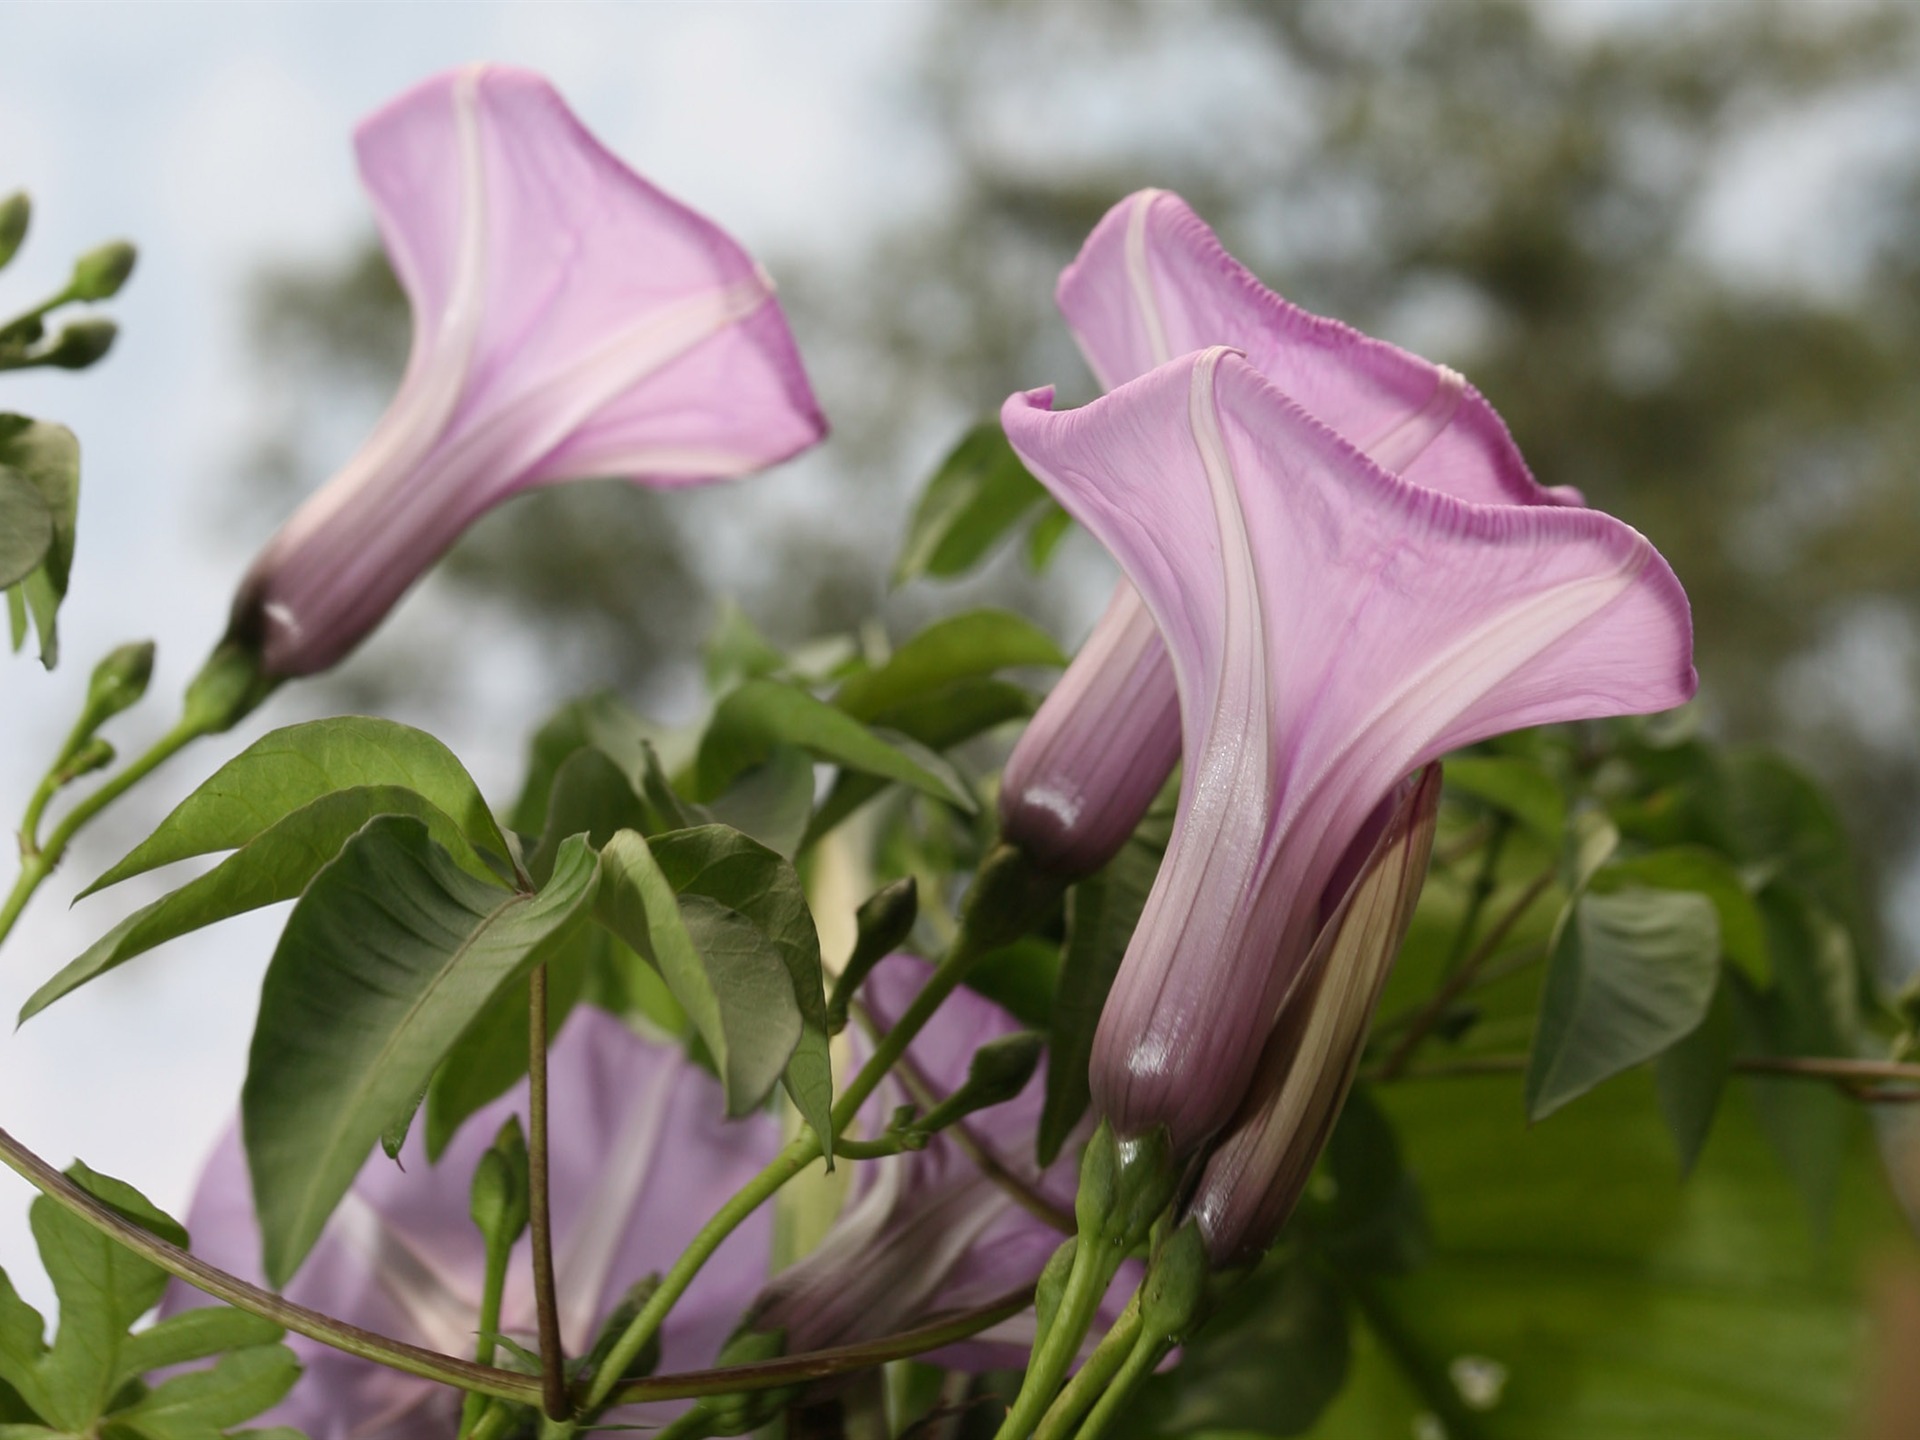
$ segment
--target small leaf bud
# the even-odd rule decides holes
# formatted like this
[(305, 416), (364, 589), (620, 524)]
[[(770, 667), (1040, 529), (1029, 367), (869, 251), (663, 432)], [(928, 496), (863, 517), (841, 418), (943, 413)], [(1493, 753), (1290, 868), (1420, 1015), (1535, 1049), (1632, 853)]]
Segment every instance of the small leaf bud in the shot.
[(89, 726), (96, 726), (136, 704), (143, 696), (149, 684), (155, 652), (153, 641), (124, 644), (112, 651), (99, 662), (90, 678), (85, 710)]
[(113, 745), (103, 739), (94, 737), (82, 745), (58, 767), (54, 774), (55, 784), (63, 786), (85, 775), (105, 768), (114, 762), (116, 755)]
[(476, 1166), (470, 1195), (470, 1216), (490, 1248), (506, 1249), (516, 1242), (529, 1223), (530, 1200), (529, 1161), (526, 1145), (517, 1117), (510, 1117)]
[(100, 246), (84, 254), (76, 261), (68, 292), (72, 299), (83, 301), (97, 301), (110, 298), (120, 290), (132, 272), (137, 256), (136, 248), (126, 241), (114, 241)]
[(29, 227), (31, 216), (31, 202), (25, 191), (17, 191), (0, 200), (0, 268), (9, 263), (23, 242)]
[(973, 1056), (965, 1083), (932, 1110), (914, 1128), (931, 1133), (952, 1124), (975, 1111), (1002, 1104), (1018, 1095), (1031, 1079), (1045, 1050), (1045, 1036), (1031, 1031), (1004, 1035), (981, 1047)]
[(63, 327), (50, 348), (39, 357), (40, 363), (66, 369), (77, 370), (87, 368), (105, 356), (111, 349), (117, 337), (118, 327), (112, 320), (101, 317), (90, 317), (75, 321)]
[(910, 875), (882, 888), (863, 902), (856, 912), (857, 938), (853, 953), (836, 981), (828, 1009), (828, 1031), (836, 1033), (845, 1027), (851, 1001), (875, 966), (908, 938), (917, 917), (917, 880)]

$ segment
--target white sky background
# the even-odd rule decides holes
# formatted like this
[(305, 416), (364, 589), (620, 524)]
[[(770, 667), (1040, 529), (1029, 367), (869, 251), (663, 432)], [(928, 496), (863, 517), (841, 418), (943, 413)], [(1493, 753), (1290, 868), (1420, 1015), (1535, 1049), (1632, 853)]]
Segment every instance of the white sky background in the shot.
[[(951, 173), (912, 91), (934, 8), (917, 0), (615, 5), (0, 3), (0, 192), (27, 187), (36, 207), (28, 249), (0, 278), (0, 318), (60, 286), (74, 254), (122, 234), (142, 249), (134, 282), (108, 309), (124, 327), (116, 353), (93, 373), (0, 375), (0, 406), (72, 424), (85, 456), (77, 561), (63, 622), (64, 664), (50, 677), (27, 657), (0, 657), (0, 830), (9, 826), (78, 704), (92, 660), (119, 641), (151, 635), (162, 657), (148, 703), (108, 732), (130, 753), (167, 723), (181, 688), (217, 636), (247, 550), (221, 523), (234, 509), (219, 492), (250, 434), (243, 287), (264, 264), (336, 259), (370, 230), (347, 139), (357, 118), (430, 72), (488, 58), (543, 69), (595, 132), (636, 167), (770, 257), (839, 253), (942, 197)], [(180, 1213), (200, 1162), (238, 1097), (259, 980), (284, 912), (267, 911), (178, 942), (84, 990), (12, 1035), (4, 1020), (41, 980), (162, 887), (136, 881), (67, 912), (67, 900), (216, 764), (263, 730), (306, 714), (296, 687), (278, 696), (241, 733), (184, 755), (76, 850), (0, 955), (0, 1123), (56, 1164), (78, 1155)], [(1703, 204), (1700, 244), (1760, 282), (1846, 279), (1832, 249), (1839, 192), (1916, 137), (1867, 101), (1781, 135), (1758, 128)], [(1132, 84), (1098, 66), (1063, 67), (994, 115), (983, 140), (1017, 136), (1038, 164), (1156, 121), (1206, 124), (1207, 95), (1239, 76), (1209, 53), (1155, 55), (1177, 84)], [(508, 795), (528, 729), (557, 697), (528, 693), (512, 652), (475, 648), (485, 712), (436, 726), (496, 799)], [(36, 1304), (49, 1297), (25, 1224), (29, 1187), (0, 1171), (0, 1264)], [(1547, 9), (1573, 27), (1646, 17), (1667, 0), (1557, 0)], [(776, 508), (805, 503), (806, 470), (757, 482), (756, 501)], [(1920, 873), (1903, 897), (1920, 927)], [(416, 608), (448, 603), (429, 591), (406, 602)]]

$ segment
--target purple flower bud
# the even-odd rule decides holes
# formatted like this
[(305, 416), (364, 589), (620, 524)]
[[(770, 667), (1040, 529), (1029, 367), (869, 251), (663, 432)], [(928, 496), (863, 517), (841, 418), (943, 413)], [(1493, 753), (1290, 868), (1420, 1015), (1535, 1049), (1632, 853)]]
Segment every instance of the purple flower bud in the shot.
[[(1279, 389), (1383, 468), (1420, 485), (1478, 503), (1578, 505), (1578, 491), (1537, 486), (1493, 408), (1456, 373), (1296, 307), (1260, 284), (1175, 194), (1147, 189), (1123, 200), (1104, 217), (1060, 280), (1056, 299), (1099, 383), (1109, 391), (1180, 355), (1217, 345), (1232, 346)], [(1071, 877), (1091, 873), (1108, 861), (1137, 826), (1180, 756), (1180, 714), (1172, 669), (1150, 615), (1125, 579), (1107, 610), (1014, 749), (1003, 778), (999, 804), (1003, 833), (1053, 873)]]
[(477, 66), (419, 84), (365, 121), (356, 135), (360, 170), (415, 323), (411, 356), (399, 391), (361, 450), (270, 539), (241, 584), (229, 636), (259, 651), (265, 675), (276, 679), (324, 670), (350, 651), (477, 516), (518, 491), (574, 479), (617, 475), (669, 487), (749, 473), (814, 444), (826, 431), (768, 276), (727, 234), (636, 176), (588, 134), (545, 80), (524, 70)]
[[(859, 1165), (849, 1202), (820, 1246), (774, 1278), (754, 1308), (754, 1329), (784, 1330), (789, 1354), (883, 1337), (912, 1328), (942, 1313), (979, 1306), (1036, 1281), (1072, 1224), (1078, 1146), (1043, 1171), (1034, 1162), (1034, 1143), (1045, 1095), (1044, 1066), (1015, 1098), (975, 1113), (933, 1137), (924, 1149)], [(925, 1098), (942, 1099), (965, 1083), (976, 1050), (1020, 1028), (1013, 1017), (973, 991), (961, 989), (948, 999), (910, 1047), (896, 1076), (907, 1075)], [(1030, 1310), (966, 1342), (928, 1356), (932, 1363), (974, 1371), (1023, 1365), (1034, 1334)], [(866, 982), (861, 999), (881, 1028), (893, 1026), (923, 985), (932, 967), (913, 956), (896, 955), (883, 962)], [(862, 1113), (873, 1130), (914, 1093), (897, 1077), (881, 1087)], [(1139, 1280), (1138, 1266), (1129, 1266), (1108, 1295), (1107, 1320), (1114, 1318)]]
[(1336, 904), (1263, 1051), (1253, 1083), (1235, 1119), (1210, 1157), (1189, 1207), (1215, 1266), (1242, 1263), (1268, 1248), (1293, 1210), (1352, 1084), (1375, 1008), (1413, 914), (1430, 855), (1440, 792), (1440, 767), (1434, 764), (1402, 786), (1379, 837), (1356, 846), (1364, 865)]
[[(563, 1334), (569, 1353), (579, 1354), (631, 1284), (672, 1264), (707, 1218), (779, 1151), (781, 1141), (775, 1120), (764, 1113), (718, 1124), (725, 1105), (717, 1082), (673, 1048), (644, 1040), (604, 1012), (582, 1008), (570, 1018), (549, 1055), (553, 1105), (550, 1144), (557, 1280)], [(396, 1164), (375, 1153), (287, 1292), (288, 1297), (363, 1327), (455, 1355), (471, 1355), (476, 1341), (486, 1247), (470, 1216), (473, 1172), (508, 1116), (526, 1106), (526, 1081), (514, 1091), (470, 1117), (438, 1163), (429, 1165), (417, 1125)], [(291, 1425), (315, 1440), (424, 1440), (454, 1434), (461, 1404), (454, 1391), (289, 1335), (307, 1370), (287, 1400), (258, 1423)], [(727, 1239), (674, 1310), (663, 1333), (663, 1367), (675, 1371), (709, 1365), (768, 1273), (772, 1212), (762, 1209)], [(234, 1274), (261, 1281), (259, 1237), (237, 1130), (228, 1132), (207, 1166), (188, 1214), (195, 1253)], [(515, 1250), (501, 1314), (504, 1331), (532, 1346), (534, 1315), (526, 1239)], [(176, 1283), (165, 1304), (170, 1312), (209, 1302), (198, 1292)]]
[(1183, 722), (1182, 794), (1166, 856), (1101, 1017), (1091, 1068), (1095, 1106), (1123, 1137), (1167, 1126), (1178, 1154), (1194, 1154), (1238, 1109), (1277, 1016), (1302, 974), (1319, 930), (1321, 899), (1367, 819), (1406, 774), (1451, 750), (1507, 730), (1556, 721), (1668, 709), (1694, 693), (1689, 606), (1672, 571), (1642, 535), (1602, 513), (1570, 506), (1475, 503), (1393, 472), (1301, 406), (1240, 353), (1217, 347), (1174, 360), (1077, 411), (1052, 413), (1049, 390), (1011, 397), (1001, 416), (1015, 450), (1067, 509), (1113, 552), (1156, 621), (1172, 662)]

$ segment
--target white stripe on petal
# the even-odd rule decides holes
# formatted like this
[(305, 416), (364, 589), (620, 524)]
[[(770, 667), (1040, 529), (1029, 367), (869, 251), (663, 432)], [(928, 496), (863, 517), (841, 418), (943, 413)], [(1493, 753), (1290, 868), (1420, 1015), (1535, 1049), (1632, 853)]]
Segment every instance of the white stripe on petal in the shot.
[(1383, 469), (1398, 474), (1412, 464), (1445, 430), (1457, 413), (1465, 392), (1466, 382), (1461, 374), (1445, 366), (1438, 366), (1434, 391), (1423, 407), (1393, 424), (1372, 441), (1359, 448)]

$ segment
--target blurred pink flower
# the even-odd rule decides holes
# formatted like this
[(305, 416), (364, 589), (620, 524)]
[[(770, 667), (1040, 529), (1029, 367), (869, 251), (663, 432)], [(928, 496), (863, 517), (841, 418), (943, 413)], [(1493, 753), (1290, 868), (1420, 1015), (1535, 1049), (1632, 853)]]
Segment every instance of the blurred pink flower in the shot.
[[(565, 1345), (579, 1355), (632, 1283), (670, 1266), (710, 1215), (780, 1150), (778, 1124), (767, 1113), (719, 1124), (725, 1105), (718, 1082), (674, 1047), (646, 1041), (606, 1013), (583, 1007), (571, 1015), (550, 1054), (553, 1107), (550, 1147), (557, 1283)], [(468, 1215), (473, 1168), (509, 1115), (526, 1111), (525, 1080), (515, 1091), (471, 1116), (436, 1165), (428, 1164), (417, 1125), (396, 1164), (376, 1152), (286, 1293), (291, 1299), (365, 1328), (460, 1357), (473, 1354), (486, 1252)], [(456, 1430), (461, 1397), (449, 1389), (289, 1335), (307, 1370), (287, 1400), (258, 1423), (291, 1425), (315, 1440), (444, 1440)], [(768, 1273), (773, 1215), (763, 1208), (729, 1237), (677, 1305), (662, 1335), (664, 1370), (710, 1366)], [(195, 1253), (230, 1272), (261, 1283), (259, 1238), (237, 1129), (222, 1139), (203, 1176), (187, 1217)], [(502, 1307), (502, 1329), (525, 1345), (536, 1343), (525, 1238), (516, 1248)], [(208, 1302), (199, 1292), (176, 1283), (167, 1297), (170, 1311)], [(648, 1413), (638, 1408), (615, 1415), (631, 1421)]]
[[(1077, 1176), (1078, 1143), (1043, 1171), (1033, 1156), (1045, 1093), (1044, 1065), (1015, 1099), (973, 1113), (954, 1128), (1001, 1172), (988, 1174), (952, 1131), (942, 1131), (922, 1150), (860, 1164), (848, 1204), (818, 1248), (773, 1279), (754, 1311), (755, 1329), (785, 1329), (788, 1354), (875, 1339), (925, 1324), (942, 1314), (983, 1305), (1035, 1281), (1067, 1233), (1021, 1201), (1038, 1201), (1071, 1227)], [(910, 1047), (902, 1064), (937, 1102), (961, 1087), (977, 1049), (1021, 1028), (1011, 1014), (964, 987), (947, 1000)], [(929, 1357), (930, 1362), (968, 1370), (1018, 1368), (1026, 1362), (1035, 1323), (1030, 1309), (992, 1329)], [(923, 986), (933, 967), (914, 957), (898, 954), (883, 962), (865, 982), (861, 998), (880, 1029), (891, 1028)], [(869, 1129), (877, 1129), (911, 1094), (897, 1079), (889, 1079), (864, 1110)], [(1129, 1266), (1110, 1292), (1106, 1320), (1114, 1319), (1139, 1280), (1139, 1268)]]
[(411, 356), (399, 391), (361, 450), (269, 540), (241, 584), (229, 637), (255, 649), (269, 678), (322, 671), (348, 653), (477, 516), (518, 491), (579, 478), (622, 476), (655, 485), (687, 484), (750, 473), (815, 443), (826, 431), (768, 276), (726, 233), (636, 176), (586, 132), (546, 80), (524, 70), (480, 66), (431, 78), (374, 114), (356, 132), (360, 170), (415, 323)]
[[(1495, 411), (1459, 374), (1294, 306), (1264, 286), (1223, 248), (1213, 233), (1176, 194), (1145, 189), (1119, 202), (1099, 223), (1060, 280), (1056, 299), (1100, 385), (1109, 391), (1176, 357), (1214, 345), (1232, 345), (1275, 386), (1382, 468), (1427, 488), (1479, 503), (1579, 505), (1578, 491), (1537, 485)], [(1003, 834), (1049, 870), (1067, 876), (1086, 875), (1106, 863), (1135, 828), (1181, 754), (1180, 714), (1173, 671), (1155, 625), (1132, 584), (1123, 578), (1085, 645), (1021, 737), (1005, 769), (999, 800)]]
[(1166, 1126), (1179, 1153), (1190, 1154), (1233, 1115), (1321, 924), (1322, 898), (1363, 825), (1410, 770), (1455, 748), (1503, 731), (1550, 722), (1671, 708), (1695, 691), (1688, 603), (1670, 568), (1637, 531), (1601, 513), (1579, 508), (1472, 503), (1393, 473), (1302, 407), (1238, 352), (1214, 347), (1165, 364), (1075, 412), (1050, 413), (1050, 390), (1010, 397), (1001, 416), (1014, 448), (1068, 510), (1111, 550), (1140, 595), (1171, 655), (1184, 733), (1181, 796), (1168, 852), (1101, 1017), (1091, 1070), (1096, 1108), (1123, 1137)]

